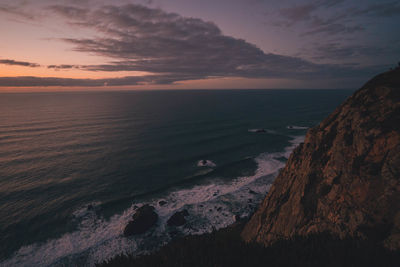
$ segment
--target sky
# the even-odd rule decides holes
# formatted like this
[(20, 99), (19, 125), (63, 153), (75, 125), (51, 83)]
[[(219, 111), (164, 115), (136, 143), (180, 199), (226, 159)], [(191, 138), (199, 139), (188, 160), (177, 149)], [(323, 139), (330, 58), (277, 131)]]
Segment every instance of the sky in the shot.
[(371, 77), (395, 66), (400, 59), (400, 0), (224, 0), (11, 0), (0, 0), (0, 91), (93, 90), (168, 89), (198, 89), (319, 88), (358, 88)]

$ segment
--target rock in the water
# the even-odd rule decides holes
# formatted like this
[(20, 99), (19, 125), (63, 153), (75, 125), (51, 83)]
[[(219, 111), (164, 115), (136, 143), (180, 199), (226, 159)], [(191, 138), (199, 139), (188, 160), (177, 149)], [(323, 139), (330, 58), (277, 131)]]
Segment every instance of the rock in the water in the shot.
[(163, 206), (167, 204), (168, 203), (164, 200), (162, 200), (158, 202), (159, 206)]
[(341, 238), (363, 238), (377, 242), (391, 249), (400, 249), (400, 68), (377, 76), (352, 95), (328, 117), (317, 126), (309, 130), (303, 143), (294, 150), (285, 167), (279, 174), (265, 199), (242, 232), (242, 237), (247, 241), (255, 241), (265, 245), (269, 245), (280, 239), (288, 239), (298, 236), (305, 236), (315, 233), (328, 232)]
[(127, 236), (133, 235), (140, 234), (144, 233), (157, 223), (158, 217), (157, 213), (154, 211), (154, 207), (153, 207), (149, 205), (145, 205), (137, 209), (136, 213), (132, 216), (132, 219), (125, 228), (124, 231), (124, 235)]
[(168, 219), (167, 224), (170, 226), (181, 226), (185, 224), (186, 222), (186, 221), (185, 217), (189, 215), (188, 211), (185, 209), (181, 211), (179, 211), (175, 213)]

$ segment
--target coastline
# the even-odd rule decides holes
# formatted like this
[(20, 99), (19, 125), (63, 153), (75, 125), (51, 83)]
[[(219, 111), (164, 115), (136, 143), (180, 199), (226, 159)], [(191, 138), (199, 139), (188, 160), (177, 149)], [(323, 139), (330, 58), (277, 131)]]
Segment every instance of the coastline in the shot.
[[(28, 262), (33, 262), (37, 265), (56, 266), (67, 264), (80, 264), (92, 266), (100, 262), (111, 259), (120, 253), (128, 254), (136, 256), (152, 252), (180, 237), (207, 234), (217, 229), (231, 228), (237, 218), (249, 218), (255, 211), (269, 189), (280, 168), (284, 166), (283, 158), (287, 159), (294, 148), (303, 141), (305, 135), (292, 135), (286, 147), (280, 152), (262, 153), (253, 159), (258, 166), (253, 175), (238, 177), (231, 181), (215, 181), (209, 184), (201, 184), (171, 192), (164, 196), (147, 201), (133, 203), (130, 208), (119, 214), (113, 216), (107, 221), (97, 215), (102, 203), (90, 203), (74, 212), (74, 217), (81, 222), (80, 228), (76, 231), (64, 234), (60, 238), (49, 240), (41, 244), (34, 244), (22, 248), (12, 257), (0, 263), (6, 265), (22, 265)], [(156, 211), (160, 218), (157, 225), (144, 234), (131, 238), (123, 237), (123, 232), (130, 219), (140, 206), (148, 204), (156, 207)], [(183, 209), (188, 209), (190, 214), (186, 225), (182, 227), (173, 227), (167, 226), (167, 220), (174, 214)], [(38, 259), (36, 255), (47, 255)], [(72, 247), (72, 243), (80, 245)]]
[(180, 238), (161, 248), (158, 252), (137, 257), (122, 255), (97, 266), (267, 266), (397, 266), (400, 261), (398, 208), (399, 140), (399, 128), (397, 123), (399, 119), (400, 97), (398, 89), (400, 68), (375, 76), (318, 125), (308, 131), (305, 140), (291, 154), (285, 166), (279, 173), (266, 197), (257, 210), (248, 221), (235, 224), (208, 234)]
[[(25, 118), (23, 114), (18, 114), (21, 120), (9, 125), (1, 134), (4, 159), (0, 171), (6, 173), (5, 184), (13, 188), (4, 200), (20, 199), (12, 206), (2, 203), (1, 236), (0, 261), (5, 265), (24, 265), (46, 266), (57, 264), (74, 264), (74, 259), (87, 257), (89, 266), (123, 252), (148, 250), (153, 245), (141, 246), (141, 240), (162, 245), (170, 240), (167, 235), (165, 239), (155, 238), (154, 242), (147, 237), (154, 233), (157, 238), (166, 231), (160, 229), (148, 235), (130, 240), (122, 236), (124, 228), (134, 213), (134, 207), (149, 204), (157, 208), (161, 200), (168, 201), (167, 205), (159, 208), (161, 217), (159, 226), (163, 227), (170, 216), (187, 204), (191, 205), (188, 210), (191, 229), (177, 229), (191, 234), (212, 231), (212, 224), (216, 229), (232, 224), (235, 215), (246, 216), (245, 209), (251, 212), (255, 204), (261, 201), (274, 177), (270, 174), (283, 165), (286, 157), (270, 154), (284, 152), (285, 147), (290, 146), (291, 136), (305, 135), (305, 130), (292, 129), (287, 126), (312, 126), (316, 124), (350, 93), (339, 90), (326, 92), (305, 90), (277, 91), (264, 90), (247, 93), (227, 90), (216, 92), (151, 92), (125, 95), (115, 94), (70, 94), (66, 97), (58, 94), (32, 95), (30, 105), (18, 106), (26, 96), (16, 95), (8, 96), (1, 110), (29, 110), (30, 118)], [(253, 177), (259, 161), (262, 165), (263, 175), (270, 175), (259, 183), (227, 196), (221, 196), (241, 186), (238, 177)], [(47, 102), (46, 108), (55, 111), (48, 113), (38, 112), (33, 108), (40, 102)], [(158, 104), (155, 112), (147, 103), (153, 98), (169, 100)], [(80, 114), (78, 118), (68, 114), (65, 118), (59, 119), (59, 112), (72, 106), (71, 114)], [(214, 162), (215, 168), (198, 166), (198, 162), (205, 159)], [(188, 106), (192, 107), (189, 113), (175, 112)], [(17, 157), (13, 154), (16, 147), (25, 152)], [(204, 111), (204, 106), (210, 102), (219, 103)], [(311, 106), (314, 101), (309, 96), (320, 100), (321, 105)], [(87, 109), (86, 101), (93, 101), (93, 107)], [(226, 103), (221, 100), (230, 97), (233, 102)], [(101, 105), (106, 99), (108, 104), (106, 109)], [(171, 103), (179, 109), (169, 110)], [(142, 105), (131, 105), (132, 101)], [(24, 184), (24, 178), (31, 183)], [(31, 194), (21, 194), (27, 191)]]
[[(304, 136), (296, 136), (306, 130), (302, 123), (296, 123), (286, 122), (283, 132), (285, 136), (293, 140), (276, 150), (247, 157), (241, 161), (235, 161), (235, 164), (252, 161), (258, 166), (257, 171), (240, 176), (233, 175), (234, 179), (217, 179), (208, 183), (198, 182), (190, 187), (179, 186), (173, 190), (166, 191), (164, 195), (160, 195), (137, 199), (130, 198), (130, 207), (109, 217), (103, 217), (102, 210), (107, 203), (97, 202), (86, 203), (72, 214), (79, 225), (78, 230), (64, 234), (54, 239), (49, 239), (41, 243), (34, 243), (20, 248), (14, 256), (1, 263), (5, 265), (23, 265), (29, 263), (39, 266), (53, 266), (78, 265), (93, 266), (105, 261), (119, 259), (114, 255), (125, 254), (132, 261), (137, 255), (141, 261), (145, 254), (160, 255), (170, 248), (187, 245), (175, 245), (187, 242), (194, 242), (194, 246), (199, 248), (213, 246), (214, 242), (227, 242), (242, 248), (246, 251), (253, 246), (242, 242), (238, 235), (244, 223), (231, 225), (238, 217), (249, 218), (268, 191), (279, 171), (284, 165), (295, 146), (303, 141)], [(140, 207), (147, 204), (154, 206), (160, 218), (156, 225), (147, 232), (132, 238), (123, 236), (124, 229)], [(167, 222), (171, 216), (186, 209), (190, 215), (186, 226), (180, 227), (168, 227)], [(263, 134), (270, 135), (282, 135), (279, 131), (273, 131), (269, 129), (246, 127), (249, 136), (259, 137)], [(193, 164), (197, 169), (196, 174), (216, 166), (207, 161), (205, 166), (194, 160)], [(334, 237), (317, 236), (315, 242), (330, 240), (333, 245), (336, 241)], [(308, 241), (296, 238), (288, 241), (285, 246), (298, 246), (295, 244)], [(216, 161), (217, 168), (224, 167), (224, 171), (233, 165), (225, 166)], [(349, 241), (350, 247), (356, 244), (360, 240)], [(204, 251), (205, 255), (215, 252)], [(221, 169), (213, 175), (221, 174)], [(189, 251), (184, 257), (190, 257)], [(265, 248), (259, 248), (266, 253)], [(258, 245), (254, 245), (257, 252)], [(247, 254), (254, 255), (253, 251)]]

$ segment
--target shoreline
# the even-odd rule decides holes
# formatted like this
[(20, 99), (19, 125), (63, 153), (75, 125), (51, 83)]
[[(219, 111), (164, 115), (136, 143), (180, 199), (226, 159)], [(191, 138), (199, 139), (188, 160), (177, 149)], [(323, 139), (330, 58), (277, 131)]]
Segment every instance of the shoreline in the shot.
[[(398, 206), (399, 142), (399, 129), (398, 125), (400, 96), (398, 88), (400, 83), (399, 68), (376, 76), (350, 97), (317, 126), (308, 131), (304, 143), (300, 144), (291, 154), (285, 166), (274, 181), (273, 186), (249, 221), (198, 236), (189, 236), (173, 241), (154, 253), (137, 257), (121, 255), (99, 266), (242, 266), (396, 266), (400, 263)], [(371, 133), (366, 138), (365, 133)]]
[[(18, 265), (34, 260), (35, 264), (49, 266), (60, 264), (73, 264), (77, 262), (92, 266), (104, 260), (111, 259), (120, 253), (139, 255), (152, 252), (159, 249), (160, 244), (168, 244), (177, 237), (206, 234), (211, 232), (215, 229), (223, 229), (235, 222), (235, 216), (249, 218), (255, 211), (269, 189), (278, 172), (284, 165), (278, 158), (287, 157), (305, 136), (292, 136), (286, 147), (281, 152), (262, 153), (253, 159), (258, 166), (254, 173), (249, 176), (237, 177), (233, 180), (228, 182), (219, 181), (208, 184), (195, 185), (191, 187), (169, 192), (167, 196), (155, 198), (149, 201), (134, 203), (120, 214), (114, 215), (105, 220), (97, 213), (102, 203), (90, 203), (74, 212), (74, 217), (80, 224), (76, 231), (67, 233), (56, 239), (52, 239), (40, 244), (33, 244), (19, 249), (14, 255), (2, 262), (4, 264)], [(131, 217), (142, 204), (149, 204), (154, 206), (160, 218), (156, 226), (150, 231), (133, 239), (124, 237), (122, 233)], [(182, 209), (189, 209), (190, 216), (186, 225), (182, 227), (167, 227), (167, 219)], [(79, 240), (82, 235), (88, 237), (76, 247), (69, 247), (72, 240)], [(35, 255), (49, 255), (50, 257), (37, 259)], [(62, 252), (58, 249), (61, 245), (66, 246)], [(159, 205), (166, 200), (167, 204)], [(191, 199), (188, 203), (185, 199)], [(89, 242), (97, 242), (93, 245)], [(48, 254), (49, 250), (54, 252)]]

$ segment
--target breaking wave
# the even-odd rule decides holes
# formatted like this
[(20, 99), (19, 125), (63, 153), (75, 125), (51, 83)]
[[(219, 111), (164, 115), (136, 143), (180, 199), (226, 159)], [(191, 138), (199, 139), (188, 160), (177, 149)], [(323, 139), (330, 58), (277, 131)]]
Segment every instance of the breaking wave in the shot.
[[(20, 248), (11, 258), (1, 263), (0, 266), (71, 266), (84, 265), (93, 266), (118, 254), (125, 253), (136, 255), (147, 253), (169, 242), (172, 238), (181, 235), (206, 233), (232, 224), (235, 220), (235, 216), (245, 217), (251, 215), (257, 205), (265, 196), (278, 172), (285, 164), (282, 158), (287, 159), (294, 148), (304, 140), (304, 136), (294, 136), (287, 147), (282, 152), (270, 153), (263, 153), (256, 157), (257, 169), (254, 175), (241, 177), (228, 181), (222, 179), (173, 191), (159, 198), (154, 198), (142, 203), (135, 203), (121, 213), (106, 219), (97, 213), (97, 207), (102, 203), (94, 202), (86, 205), (74, 212), (74, 219), (80, 223), (76, 231), (65, 234), (59, 238), (47, 240), (43, 243), (37, 243)], [(124, 228), (138, 207), (145, 204), (149, 204), (154, 206), (160, 218), (156, 226), (144, 234), (128, 238), (123, 236)], [(187, 209), (189, 213), (186, 225), (179, 227), (170, 227), (165, 223), (171, 215), (182, 209)], [(206, 166), (212, 167), (213, 162), (206, 160)]]
[(310, 127), (303, 126), (289, 125), (285, 128), (289, 129), (298, 130), (304, 130), (309, 128)]

